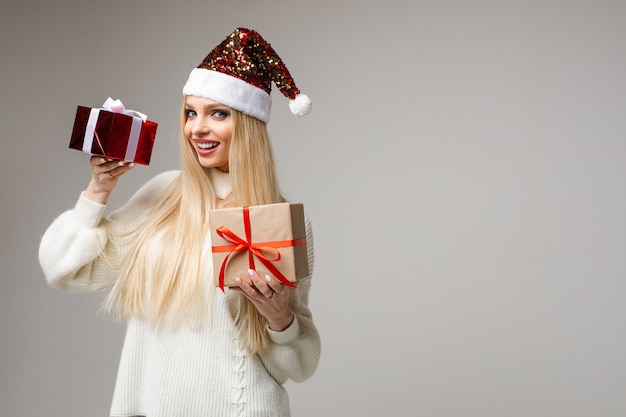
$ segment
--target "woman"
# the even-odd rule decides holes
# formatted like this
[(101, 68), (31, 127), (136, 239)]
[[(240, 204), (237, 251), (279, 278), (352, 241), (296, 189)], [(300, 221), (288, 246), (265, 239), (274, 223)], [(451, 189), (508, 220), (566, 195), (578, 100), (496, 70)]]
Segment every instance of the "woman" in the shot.
[[(309, 112), (311, 103), (296, 87), (284, 65), (269, 44), (255, 31), (239, 28), (213, 50), (197, 68), (193, 69), (183, 89), (184, 101), (181, 118), (182, 170), (162, 173), (147, 183), (122, 207), (103, 218), (106, 201), (122, 176), (133, 167), (130, 163), (107, 160), (93, 155), (91, 159), (92, 179), (74, 208), (57, 217), (43, 236), (39, 251), (40, 263), (50, 285), (66, 290), (91, 291), (111, 287), (104, 306), (128, 321), (110, 416), (184, 417), (231, 416), (290, 416), (289, 403), (283, 384), (287, 380), (302, 381), (310, 377), (318, 365), (321, 343), (307, 305), (310, 277), (298, 281), (296, 290), (269, 276), (259, 277), (254, 270), (236, 280), (239, 286), (221, 293), (212, 283), (211, 243), (208, 222), (210, 208), (277, 203), (284, 201), (278, 189), (270, 142), (266, 127), (270, 114), (272, 81), (289, 100), (292, 112), (301, 115)], [(313, 258), (312, 231), (306, 220), (310, 272)]]

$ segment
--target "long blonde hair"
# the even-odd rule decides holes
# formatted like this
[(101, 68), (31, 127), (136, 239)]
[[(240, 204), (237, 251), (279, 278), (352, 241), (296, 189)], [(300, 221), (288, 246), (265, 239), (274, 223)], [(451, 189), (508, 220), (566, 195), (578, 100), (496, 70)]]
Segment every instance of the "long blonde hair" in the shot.
[[(181, 112), (180, 146), (182, 163), (181, 173), (164, 191), (157, 204), (142, 225), (132, 232), (128, 251), (121, 265), (121, 275), (104, 304), (109, 311), (117, 310), (118, 316), (126, 318), (137, 314), (149, 318), (156, 325), (179, 325), (182, 321), (191, 324), (198, 323), (208, 312), (207, 300), (213, 299), (214, 284), (207, 281), (208, 272), (202, 256), (203, 245), (208, 229), (209, 210), (217, 205), (217, 197), (210, 178), (210, 170), (201, 166), (192, 144), (182, 133), (186, 118), (184, 103)], [(236, 206), (270, 204), (284, 201), (279, 190), (270, 138), (264, 122), (232, 109), (233, 131), (230, 143), (229, 160), (229, 171), (233, 192), (224, 199), (224, 206)], [(229, 306), (242, 345), (253, 353), (259, 353), (267, 347), (266, 320), (245, 296), (238, 293)], [(149, 283), (146, 279), (148, 275), (152, 277)]]

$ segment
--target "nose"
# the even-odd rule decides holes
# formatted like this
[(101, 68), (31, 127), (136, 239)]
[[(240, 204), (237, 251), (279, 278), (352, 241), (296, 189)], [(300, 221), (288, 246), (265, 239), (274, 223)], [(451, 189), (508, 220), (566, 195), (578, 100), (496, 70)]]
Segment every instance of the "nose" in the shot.
[(210, 131), (208, 124), (204, 118), (200, 117), (196, 117), (192, 125), (192, 129), (191, 129), (194, 136), (200, 137), (208, 135)]

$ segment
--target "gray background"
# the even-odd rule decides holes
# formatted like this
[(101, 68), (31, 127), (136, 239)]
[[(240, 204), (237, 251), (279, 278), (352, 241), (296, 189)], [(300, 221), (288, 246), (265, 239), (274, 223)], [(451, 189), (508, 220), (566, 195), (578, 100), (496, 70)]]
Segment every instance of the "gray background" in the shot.
[(317, 262), (311, 304), (324, 342), (319, 371), (305, 384), (289, 384), (294, 416), (622, 416), (626, 414), (625, 252), (626, 50), (626, 7), (624, 1), (419, 1), (138, 1), (3, 1), (0, 12), (2, 249), (0, 253), (0, 416), (107, 416), (125, 326), (97, 316), (98, 297), (63, 293), (47, 287), (37, 261), (38, 239), (55, 216), (72, 206), (89, 179), (88, 156), (67, 148), (76, 105), (99, 106), (110, 95), (160, 123), (152, 164), (127, 174), (110, 200), (111, 208), (121, 205), (148, 177), (179, 166), (175, 136), (182, 88), (188, 74), (218, 42), (239, 25), (258, 29), (283, 57), (300, 87), (315, 101), (312, 115), (300, 119), (289, 115), (286, 99), (276, 93), (270, 132), (274, 141), (283, 189), (288, 198), (305, 202), (316, 231)]

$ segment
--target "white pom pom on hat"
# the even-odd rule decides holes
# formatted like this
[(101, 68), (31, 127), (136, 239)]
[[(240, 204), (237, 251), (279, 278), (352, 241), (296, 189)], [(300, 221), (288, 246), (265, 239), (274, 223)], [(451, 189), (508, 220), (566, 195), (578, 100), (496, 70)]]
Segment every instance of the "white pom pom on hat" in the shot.
[(271, 105), (271, 87), (272, 81), (289, 101), (289, 108), (294, 115), (301, 116), (310, 113), (312, 106), (311, 100), (297, 88), (293, 79), (286, 66), (271, 46), (256, 31), (244, 28), (238, 28), (211, 51), (198, 67), (192, 70), (186, 83), (183, 88), (183, 94), (208, 98), (243, 112), (266, 123), (270, 121)]
[(299, 94), (294, 99), (289, 101), (289, 107), (292, 113), (297, 116), (302, 116), (306, 115), (311, 112), (312, 107), (312, 103), (310, 99), (307, 95), (303, 94)]

